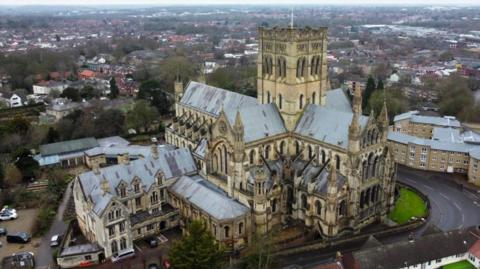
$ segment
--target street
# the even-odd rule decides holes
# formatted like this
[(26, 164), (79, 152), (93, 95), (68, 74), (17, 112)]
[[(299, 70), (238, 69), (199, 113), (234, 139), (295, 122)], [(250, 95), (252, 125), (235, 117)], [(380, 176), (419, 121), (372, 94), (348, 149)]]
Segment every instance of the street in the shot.
[[(436, 226), (443, 231), (447, 231), (476, 225), (480, 225), (480, 196), (476, 193), (467, 190), (462, 188), (451, 179), (452, 175), (415, 170), (403, 167), (398, 167), (397, 174), (397, 180), (412, 186), (416, 188), (429, 197), (431, 205), (430, 216), (426, 224), (415, 232), (415, 236), (420, 236), (430, 223)], [(337, 251), (344, 253), (354, 251), (362, 246), (349, 245), (347, 246), (341, 246), (333, 249), (320, 251), (310, 251), (278, 258), (283, 268), (311, 268), (327, 262), (333, 260)], [(382, 243), (389, 243), (407, 239), (409, 233), (403, 233), (380, 239)]]

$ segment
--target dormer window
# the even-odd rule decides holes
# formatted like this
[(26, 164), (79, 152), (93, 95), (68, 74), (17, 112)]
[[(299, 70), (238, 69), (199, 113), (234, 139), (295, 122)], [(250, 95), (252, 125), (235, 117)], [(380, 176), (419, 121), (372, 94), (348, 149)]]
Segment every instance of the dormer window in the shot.
[(164, 180), (164, 176), (163, 173), (159, 172), (156, 178), (157, 182), (158, 186), (159, 185), (163, 184)]
[(134, 186), (134, 191), (135, 193), (139, 193), (140, 191), (140, 184), (139, 183), (135, 183)]
[(126, 188), (125, 186), (121, 186), (120, 189), (120, 197), (122, 198), (126, 197)]

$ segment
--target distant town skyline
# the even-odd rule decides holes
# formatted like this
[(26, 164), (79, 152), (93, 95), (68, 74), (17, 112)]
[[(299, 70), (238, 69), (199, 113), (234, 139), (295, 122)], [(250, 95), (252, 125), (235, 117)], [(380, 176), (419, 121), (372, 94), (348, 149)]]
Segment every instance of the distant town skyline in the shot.
[[(73, 6), (100, 5), (235, 5), (239, 4), (246, 5), (258, 5), (259, 2), (255, 0), (209, 0), (205, 1), (193, 0), (140, 0), (136, 1), (128, 0), (107, 0), (99, 2), (98, 0), (88, 0), (67, 2), (63, 0), (0, 0), (0, 5), (10, 5), (14, 6), (25, 5), (69, 5)], [(480, 6), (480, 0), (465, 0), (460, 2), (452, 0), (426, 0), (422, 1), (412, 0), (372, 0), (368, 1), (360, 0), (346, 0), (341, 2), (333, 0), (325, 0), (321, 1), (313, 0), (302, 0), (298, 1), (286, 0), (276, 0), (274, 1), (265, 3), (265, 2), (260, 3), (262, 5), (433, 5), (437, 6), (446, 5), (455, 5), (462, 6), (471, 5)]]

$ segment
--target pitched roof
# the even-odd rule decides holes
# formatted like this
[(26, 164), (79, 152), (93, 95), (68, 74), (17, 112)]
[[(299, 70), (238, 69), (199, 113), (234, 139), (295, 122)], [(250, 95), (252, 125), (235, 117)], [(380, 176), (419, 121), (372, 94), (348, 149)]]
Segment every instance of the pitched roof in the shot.
[(336, 110), (338, 110), (346, 112), (352, 112), (352, 107), (349, 99), (346, 94), (342, 88), (337, 88), (339, 89), (330, 90), (326, 92), (326, 98), (325, 107)]
[[(248, 143), (249, 142), (284, 133), (287, 131), (285, 127), (281, 116), (275, 104), (258, 104), (242, 108), (239, 110), (244, 129), (244, 141)], [(235, 121), (236, 111), (230, 110), (226, 113), (230, 123), (233, 125)]]
[(181, 104), (191, 107), (210, 114), (214, 116), (218, 116), (223, 106), (225, 112), (231, 111), (235, 111), (240, 108), (248, 106), (252, 106), (257, 104), (256, 98), (255, 98), (208, 85), (202, 83), (191, 81), (187, 86), (180, 101)]
[[(294, 132), (303, 136), (311, 137), (316, 140), (320, 141), (346, 149), (348, 145), (348, 134), (349, 128), (353, 115), (353, 113), (333, 109), (326, 107), (313, 104), (309, 104), (305, 109), (303, 114), (296, 127)], [(360, 116), (359, 122), (362, 129), (365, 127), (368, 121), (368, 117), (364, 116)]]
[(398, 143), (407, 144), (411, 143), (412, 144), (428, 146), (432, 149), (439, 150), (456, 152), (471, 153), (475, 149), (480, 147), (472, 144), (460, 143), (456, 143), (440, 141), (420, 138), (406, 134), (398, 132), (388, 132), (388, 140), (393, 141)]
[[(177, 177), (182, 175), (196, 172), (196, 165), (188, 149), (182, 148), (175, 150), (168, 149), (166, 150), (159, 150), (159, 154), (156, 160), (152, 155), (145, 158), (132, 161), (128, 164), (122, 164), (101, 168), (98, 173), (90, 171), (80, 174), (78, 177), (86, 197), (90, 197), (94, 205), (93, 210), (97, 215), (101, 215), (103, 211), (113, 197), (118, 195), (116, 189), (122, 180), (128, 185), (127, 190), (132, 191), (131, 183), (136, 177), (141, 181), (145, 192), (155, 183), (155, 177), (158, 171), (162, 172), (166, 180)], [(101, 183), (104, 178), (109, 182), (110, 191), (104, 194), (101, 188)]]
[(224, 220), (233, 219), (244, 215), (250, 212), (248, 208), (237, 201), (229, 197), (227, 193), (208, 182), (208, 181), (197, 175), (193, 177), (183, 176), (170, 186), (170, 190), (182, 198), (187, 200), (194, 205), (207, 213), (216, 219), (221, 221)]
[(74, 152), (82, 151), (96, 147), (99, 145), (96, 139), (92, 137), (88, 137), (90, 138), (85, 138), (79, 139), (60, 142), (48, 144), (40, 145), (40, 151), (41, 155), (45, 156), (49, 155), (62, 154)]
[(439, 126), (459, 128), (461, 125), (460, 123), (455, 117), (451, 116), (445, 116), (441, 117), (435, 116), (429, 116), (419, 115), (419, 111), (414, 110), (416, 111), (409, 111), (401, 114), (394, 117), (394, 122), (400, 121), (401, 120), (410, 119), (411, 122), (429, 124)]

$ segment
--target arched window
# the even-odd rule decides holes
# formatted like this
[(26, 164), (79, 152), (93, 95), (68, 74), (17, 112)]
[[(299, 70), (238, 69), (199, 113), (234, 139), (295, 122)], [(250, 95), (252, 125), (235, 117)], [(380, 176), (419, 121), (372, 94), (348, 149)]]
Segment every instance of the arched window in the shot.
[(321, 151), (322, 157), (322, 163), (325, 164), (326, 160), (326, 154), (324, 150)]
[(238, 232), (240, 236), (243, 232), (244, 225), (243, 222), (240, 222), (238, 228)]
[(224, 234), (225, 238), (231, 237), (230, 236), (230, 230), (229, 226), (225, 226), (224, 229)]
[(127, 248), (127, 242), (125, 238), (121, 238), (120, 243), (120, 249), (123, 250)]
[(313, 156), (313, 150), (310, 144), (308, 147), (308, 157), (310, 160)]
[(346, 204), (345, 200), (343, 200), (340, 202), (339, 211), (339, 216), (346, 216), (347, 211)]
[(368, 175), (368, 163), (366, 159), (363, 163), (362, 168), (363, 172), (362, 170), (362, 177), (364, 180), (367, 179)]
[(373, 176), (374, 162), (374, 158), (375, 158), (373, 153), (370, 153), (368, 159), (368, 170), (367, 179)]
[(267, 103), (271, 103), (271, 96), (269, 91), (267, 91)]
[(214, 154), (213, 159), (213, 170), (216, 172), (220, 171), (219, 170), (219, 162), (217, 154)]
[(270, 156), (270, 145), (268, 145), (265, 147), (265, 151), (264, 156), (266, 160), (268, 160)]
[(302, 194), (301, 197), (301, 204), (302, 208), (306, 209), (307, 211), (308, 209), (307, 196), (304, 194)]
[(279, 151), (282, 156), (285, 152), (285, 141), (282, 141), (280, 142)]
[(318, 216), (321, 216), (322, 206), (321, 207), (321, 203), (318, 199), (315, 203), (315, 207), (316, 213)]
[(111, 250), (112, 254), (114, 254), (118, 253), (118, 246), (116, 241), (114, 239), (111, 243)]
[(339, 170), (340, 170), (341, 166), (341, 163), (340, 158), (337, 154), (335, 157), (336, 161), (336, 169)]
[(299, 100), (299, 108), (302, 109), (303, 108), (303, 104), (304, 100), (303, 101), (304, 97), (303, 95), (304, 94), (300, 95)]
[(279, 105), (279, 109), (282, 109), (283, 103), (283, 99), (281, 94), (279, 94), (278, 99)]
[(276, 198), (274, 198), (271, 203), (272, 213), (275, 213), (277, 210), (277, 202)]
[(312, 104), (315, 104), (316, 102), (316, 92), (313, 92), (312, 95)]
[(225, 145), (223, 145), (224, 157), (224, 170), (225, 174), (228, 174), (228, 154), (227, 149)]
[(364, 203), (365, 192), (363, 191), (362, 190), (360, 197), (360, 208), (363, 209), (365, 204)]
[(300, 154), (300, 143), (297, 141), (295, 141), (295, 145), (296, 155)]
[(255, 160), (255, 150), (251, 150), (249, 154), (249, 160), (250, 164), (254, 164)]

